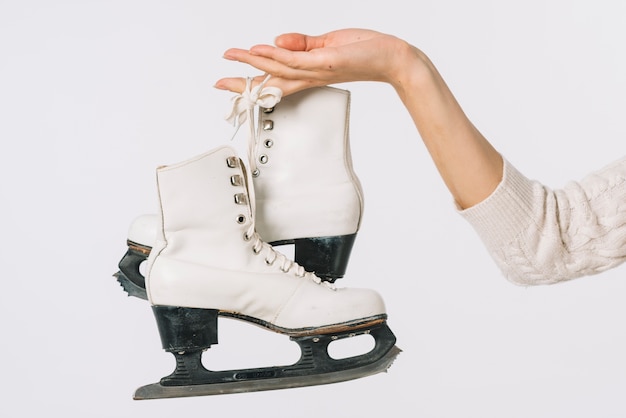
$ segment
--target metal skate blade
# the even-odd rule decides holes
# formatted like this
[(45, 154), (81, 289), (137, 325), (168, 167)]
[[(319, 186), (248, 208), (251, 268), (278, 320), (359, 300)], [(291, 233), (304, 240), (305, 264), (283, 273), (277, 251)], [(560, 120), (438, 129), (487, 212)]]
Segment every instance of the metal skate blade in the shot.
[(320, 385), (342, 382), (356, 379), (387, 371), (402, 350), (394, 345), (386, 354), (377, 361), (357, 368), (334, 372), (285, 378), (272, 378), (223, 383), (181, 386), (162, 386), (159, 382), (138, 388), (134, 395), (134, 400), (140, 400), (170, 398), (229, 394), (284, 389)]
[(134, 283), (125, 275), (120, 271), (116, 272), (113, 275), (124, 290), (129, 296), (133, 296), (142, 299), (147, 300), (147, 293), (145, 288), (138, 286)]

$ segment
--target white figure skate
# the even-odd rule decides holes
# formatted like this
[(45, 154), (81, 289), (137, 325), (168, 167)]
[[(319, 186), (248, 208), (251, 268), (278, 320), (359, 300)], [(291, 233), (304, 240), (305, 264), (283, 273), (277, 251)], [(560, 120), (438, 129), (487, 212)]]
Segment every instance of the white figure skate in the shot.
[[(309, 272), (263, 241), (255, 230), (254, 190), (244, 165), (231, 147), (224, 146), (183, 162), (156, 169), (160, 208), (157, 236), (147, 262), (146, 291), (155, 315), (164, 349), (176, 357), (176, 370), (156, 383), (139, 388), (134, 399), (148, 399), (246, 392), (325, 384), (355, 379), (387, 370), (400, 351), (395, 345), (395, 337), (386, 324), (387, 316), (382, 298), (374, 290), (336, 287)], [(207, 370), (202, 363), (202, 353), (218, 341), (218, 316), (238, 319), (288, 336), (302, 349), (301, 357), (294, 365), (222, 371)], [(330, 358), (327, 348), (331, 341), (369, 333), (375, 340), (375, 347), (368, 353), (341, 359)]]

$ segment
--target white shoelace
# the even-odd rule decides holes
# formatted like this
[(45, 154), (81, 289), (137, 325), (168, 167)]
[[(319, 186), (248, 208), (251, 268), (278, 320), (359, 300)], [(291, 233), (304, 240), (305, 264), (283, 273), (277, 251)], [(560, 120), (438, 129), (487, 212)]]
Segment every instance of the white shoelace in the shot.
[[(264, 241), (255, 230), (255, 223), (253, 220), (245, 234), (244, 240), (252, 242), (252, 248), (255, 254), (259, 255), (265, 253), (265, 263), (270, 266), (277, 262), (282, 272), (287, 273), (291, 273), (298, 277), (309, 279), (320, 285), (323, 285), (332, 290), (337, 290), (335, 283), (323, 281), (313, 273), (307, 271), (300, 265), (272, 247), (272, 246)], [(254, 202), (254, 193), (253, 188), (249, 188), (249, 194), (253, 215), (254, 213), (254, 207), (252, 202)]]
[(259, 139), (260, 128), (255, 129), (256, 123), (254, 115), (254, 110), (258, 107), (271, 108), (280, 102), (283, 93), (282, 90), (276, 87), (265, 87), (265, 83), (272, 77), (268, 74), (263, 81), (257, 86), (251, 89), (252, 79), (247, 77), (245, 90), (232, 98), (232, 108), (230, 112), (226, 117), (227, 121), (235, 126), (235, 131), (232, 138), (234, 138), (242, 124), (248, 121), (249, 130), (248, 145), (248, 155), (250, 170), (253, 174), (257, 169), (254, 153)]

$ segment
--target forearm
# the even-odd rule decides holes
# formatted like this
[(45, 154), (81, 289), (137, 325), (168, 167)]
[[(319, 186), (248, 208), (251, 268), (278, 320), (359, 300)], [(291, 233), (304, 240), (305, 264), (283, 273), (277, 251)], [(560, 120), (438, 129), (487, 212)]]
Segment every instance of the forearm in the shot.
[(598, 273), (617, 266), (626, 260), (626, 207), (622, 202), (626, 201), (626, 157), (587, 176), (579, 182), (569, 182), (564, 188), (553, 190), (524, 176), (509, 163), (505, 161), (504, 178), (489, 199), (460, 213), (475, 229), (504, 275), (512, 282), (522, 285), (550, 284)]
[(494, 191), (502, 177), (503, 164), (501, 156), (476, 128), (467, 117), (443, 79), (430, 61), (421, 51), (409, 46), (398, 59), (398, 70), (391, 75), (390, 81), (409, 112), (444, 182), (461, 208), (468, 208), (482, 201)]

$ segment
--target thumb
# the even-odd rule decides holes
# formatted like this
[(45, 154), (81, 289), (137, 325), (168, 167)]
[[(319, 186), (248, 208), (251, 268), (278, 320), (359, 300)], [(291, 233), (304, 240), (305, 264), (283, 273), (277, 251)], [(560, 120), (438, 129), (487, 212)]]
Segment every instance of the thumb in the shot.
[(307, 40), (311, 38), (306, 35), (298, 33), (287, 33), (278, 36), (275, 40), (275, 44), (277, 47), (293, 51), (307, 51), (312, 48), (309, 48)]

